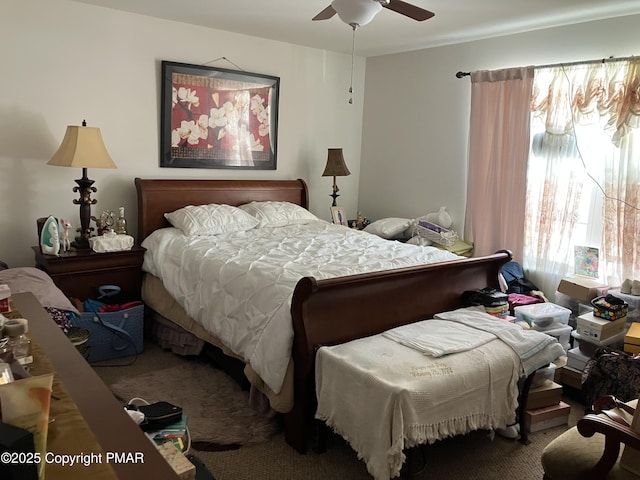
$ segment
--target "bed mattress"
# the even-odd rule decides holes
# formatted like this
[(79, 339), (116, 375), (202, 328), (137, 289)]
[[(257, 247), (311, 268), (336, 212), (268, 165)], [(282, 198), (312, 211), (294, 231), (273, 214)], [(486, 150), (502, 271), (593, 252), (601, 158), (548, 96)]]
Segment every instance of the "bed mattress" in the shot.
[(321, 279), (445, 261), (462, 258), (447, 251), (384, 240), (377, 236), (321, 221), (274, 228), (258, 228), (238, 233), (209, 236), (186, 236), (175, 228), (158, 229), (141, 244), (146, 249), (143, 270), (161, 279), (165, 289), (194, 321), (252, 368), (273, 392), (280, 393), (289, 367), (293, 334), (290, 310), (293, 290), (301, 277), (310, 276)]

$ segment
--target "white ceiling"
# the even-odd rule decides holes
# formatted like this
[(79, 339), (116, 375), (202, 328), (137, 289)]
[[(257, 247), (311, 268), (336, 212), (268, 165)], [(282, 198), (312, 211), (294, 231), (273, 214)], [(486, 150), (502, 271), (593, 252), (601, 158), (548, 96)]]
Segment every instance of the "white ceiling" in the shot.
[[(640, 13), (640, 0), (406, 0), (410, 3), (434, 12), (436, 16), (423, 22), (415, 21), (385, 8), (367, 25), (357, 29), (355, 42), (356, 54), (363, 56), (373, 56), (457, 43), (545, 28)], [(196, 25), (328, 50), (350, 53), (352, 44), (352, 29), (335, 16), (328, 20), (311, 22), (312, 17), (328, 6), (331, 0), (190, 0), (186, 2), (182, 0), (74, 0), (79, 2)]]

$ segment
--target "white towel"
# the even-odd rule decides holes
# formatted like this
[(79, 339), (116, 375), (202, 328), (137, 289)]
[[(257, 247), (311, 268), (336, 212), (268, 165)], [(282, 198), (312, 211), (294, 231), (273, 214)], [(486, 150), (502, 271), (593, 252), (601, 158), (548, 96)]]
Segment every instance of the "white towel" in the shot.
[(462, 324), (456, 326), (454, 335), (452, 332), (451, 321), (432, 319), (405, 325), (386, 331), (382, 335), (399, 343), (414, 349), (426, 355), (436, 357), (468, 350), (484, 344), (496, 338), (496, 335)]
[[(527, 376), (536, 370), (564, 354), (564, 350), (556, 338), (534, 330), (524, 330), (520, 326), (503, 321), (490, 315), (481, 306), (463, 308), (452, 311), (436, 314), (435, 318), (457, 322), (482, 331), (492, 333), (514, 350), (521, 360), (523, 374)], [(548, 359), (550, 355), (555, 357)]]

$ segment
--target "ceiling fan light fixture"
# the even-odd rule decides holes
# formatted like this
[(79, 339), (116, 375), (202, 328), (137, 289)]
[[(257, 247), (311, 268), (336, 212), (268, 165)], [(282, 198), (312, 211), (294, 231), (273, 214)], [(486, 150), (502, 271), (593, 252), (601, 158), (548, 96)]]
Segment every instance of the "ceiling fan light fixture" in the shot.
[(363, 26), (369, 23), (383, 7), (378, 1), (372, 0), (333, 0), (331, 5), (338, 15), (341, 20), (349, 25)]

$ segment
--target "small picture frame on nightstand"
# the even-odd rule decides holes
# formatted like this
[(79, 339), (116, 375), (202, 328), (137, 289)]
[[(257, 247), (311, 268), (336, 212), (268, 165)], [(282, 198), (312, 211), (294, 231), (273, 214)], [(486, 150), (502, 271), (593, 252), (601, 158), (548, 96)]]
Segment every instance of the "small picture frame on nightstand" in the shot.
[(334, 224), (340, 224), (338, 225), (348, 226), (348, 222), (347, 218), (346, 213), (343, 207), (339, 206), (332, 206), (331, 209), (332, 219)]

